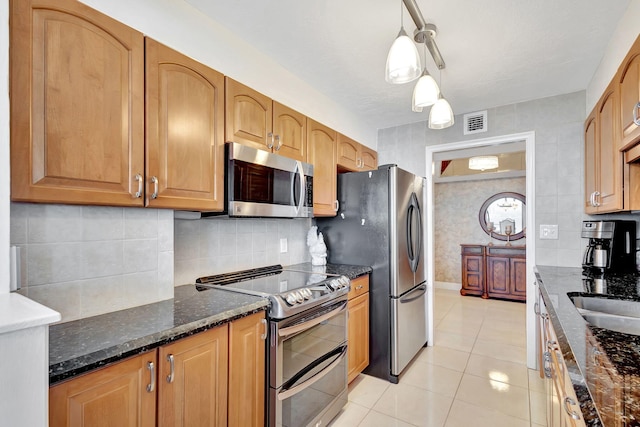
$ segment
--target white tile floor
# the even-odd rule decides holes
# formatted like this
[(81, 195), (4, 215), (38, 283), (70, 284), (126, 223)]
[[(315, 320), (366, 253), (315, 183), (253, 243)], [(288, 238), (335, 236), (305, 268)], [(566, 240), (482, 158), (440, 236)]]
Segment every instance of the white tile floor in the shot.
[(434, 307), (435, 345), (422, 350), (403, 374), (398, 385), (362, 374), (349, 385), (349, 403), (330, 425), (334, 427), (392, 427), (417, 426), (440, 427), (539, 427), (544, 425), (544, 403), (543, 384), (536, 372), (526, 368), (525, 304), (460, 296), (457, 291), (436, 289)]

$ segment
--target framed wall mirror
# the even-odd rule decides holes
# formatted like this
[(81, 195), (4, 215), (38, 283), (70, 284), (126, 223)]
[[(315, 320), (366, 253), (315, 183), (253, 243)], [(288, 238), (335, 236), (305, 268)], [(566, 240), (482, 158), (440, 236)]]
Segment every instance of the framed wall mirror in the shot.
[(479, 215), (479, 223), (484, 231), (498, 240), (505, 241), (522, 239), (525, 235), (526, 227), (526, 199), (524, 195), (513, 192), (502, 192), (494, 195), (487, 199), (480, 208)]

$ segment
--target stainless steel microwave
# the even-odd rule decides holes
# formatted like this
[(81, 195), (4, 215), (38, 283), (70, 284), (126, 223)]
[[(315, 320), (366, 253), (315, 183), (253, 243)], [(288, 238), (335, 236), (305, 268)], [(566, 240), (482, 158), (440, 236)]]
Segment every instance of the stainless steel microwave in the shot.
[(297, 218), (313, 217), (313, 165), (268, 152), (228, 141), (225, 145), (225, 196), (226, 210), (229, 216), (238, 217), (264, 217)]

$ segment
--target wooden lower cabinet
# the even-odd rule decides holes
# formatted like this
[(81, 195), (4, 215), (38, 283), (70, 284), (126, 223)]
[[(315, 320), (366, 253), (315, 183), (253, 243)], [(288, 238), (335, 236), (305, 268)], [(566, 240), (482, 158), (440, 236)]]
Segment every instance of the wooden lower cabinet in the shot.
[(160, 347), (158, 355), (158, 426), (174, 426), (178, 427), (201, 426), (217, 426), (226, 425), (227, 413), (227, 387), (228, 329), (227, 324)]
[(156, 404), (155, 377), (156, 349), (59, 384), (49, 388), (49, 427), (110, 427), (114, 426), (135, 427), (151, 427), (156, 425)]
[(49, 423), (51, 427), (142, 427), (165, 426), (204, 427), (221, 426), (263, 426), (265, 409), (265, 379), (266, 323), (263, 311), (162, 346), (155, 350), (135, 356), (52, 386), (49, 391)]
[(490, 297), (522, 301), (526, 301), (526, 246), (488, 245), (476, 245), (462, 244), (461, 249), (461, 276), (462, 286), (460, 291), (461, 295), (480, 295), (484, 298)]
[(265, 409), (265, 384), (266, 369), (265, 358), (267, 325), (263, 311), (232, 322), (229, 327), (229, 378), (228, 425), (240, 427), (255, 427), (264, 425)]
[(369, 275), (365, 275), (352, 280), (351, 283), (351, 289), (348, 296), (348, 382), (350, 382), (358, 376), (369, 364)]

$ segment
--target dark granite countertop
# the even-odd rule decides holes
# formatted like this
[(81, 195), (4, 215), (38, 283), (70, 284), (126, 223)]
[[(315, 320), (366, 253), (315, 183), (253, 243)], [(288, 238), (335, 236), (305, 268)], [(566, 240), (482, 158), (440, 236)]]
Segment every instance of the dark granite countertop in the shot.
[(133, 355), (139, 354), (167, 343), (202, 331), (244, 316), (266, 309), (269, 303), (267, 299), (249, 295), (214, 289), (198, 292), (194, 284), (175, 287), (173, 299), (51, 326), (49, 332), (49, 365), (50, 385), (60, 381)]
[[(117, 361), (126, 357), (142, 353), (172, 341), (185, 337), (250, 314), (267, 309), (269, 301), (264, 298), (222, 290), (212, 289), (200, 292), (196, 290), (195, 285), (183, 285), (175, 288), (173, 299), (51, 326), (49, 332), (49, 365), (50, 385), (58, 382)], [(370, 273), (372, 267), (329, 264), (325, 266), (313, 266), (309, 263), (303, 263), (285, 267), (285, 268), (345, 275), (351, 279)]]
[(350, 279), (354, 279), (358, 277), (372, 272), (372, 268), (369, 266), (345, 265), (341, 264), (328, 264), (324, 266), (314, 266), (310, 263), (302, 263), (284, 267), (287, 269), (296, 269), (304, 271), (316, 271), (329, 274), (337, 274), (346, 276)]
[(557, 334), (558, 342), (567, 366), (587, 426), (639, 425), (640, 417), (640, 336), (626, 334), (596, 327), (587, 323), (578, 312), (568, 296), (573, 295), (585, 295), (612, 296), (618, 298), (640, 301), (640, 276), (634, 273), (602, 278), (585, 277), (579, 268), (536, 266), (535, 271), (538, 283), (553, 326)]

